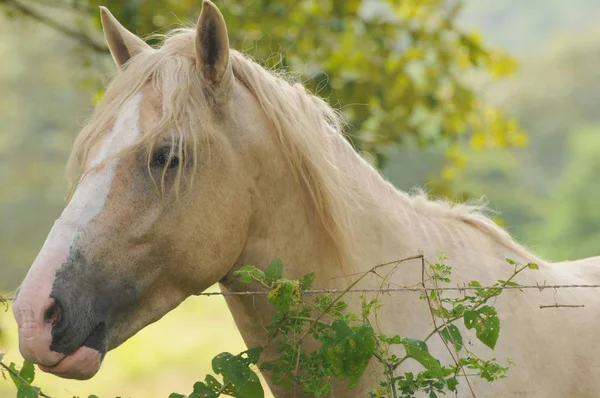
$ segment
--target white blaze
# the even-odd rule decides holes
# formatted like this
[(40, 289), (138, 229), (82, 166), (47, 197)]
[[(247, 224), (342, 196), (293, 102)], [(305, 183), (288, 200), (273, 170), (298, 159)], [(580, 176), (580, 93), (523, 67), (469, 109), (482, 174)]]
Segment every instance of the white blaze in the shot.
[[(64, 210), (59, 219), (58, 223), (64, 223), (67, 228), (74, 227), (78, 229), (83, 228), (102, 211), (110, 190), (118, 162), (118, 158), (114, 158), (103, 167), (92, 172), (81, 181), (74, 194), (69, 204)], [(139, 109), (141, 101), (141, 93), (138, 93), (124, 104), (123, 108), (117, 117), (113, 129), (105, 136), (97, 153), (90, 163), (90, 167), (96, 167), (109, 158), (132, 144), (140, 133), (139, 122)]]
[[(49, 297), (54, 282), (55, 272), (66, 260), (72, 245), (77, 236), (94, 218), (100, 214), (108, 197), (119, 160), (118, 158), (113, 158), (102, 167), (87, 174), (81, 181), (68, 205), (54, 224), (42, 248), (30, 269), (20, 289), (17, 302), (25, 302), (27, 306), (37, 302), (45, 302)], [(114, 126), (104, 137), (99, 149), (90, 163), (91, 167), (97, 166), (110, 157), (132, 144), (140, 133), (139, 120), (140, 106), (142, 95), (138, 93), (124, 104), (116, 119)], [(43, 308), (38, 308), (22, 311), (20, 315), (15, 314), (19, 323), (26, 321), (38, 322), (44, 314), (36, 313)], [(18, 320), (19, 317), (27, 318)]]

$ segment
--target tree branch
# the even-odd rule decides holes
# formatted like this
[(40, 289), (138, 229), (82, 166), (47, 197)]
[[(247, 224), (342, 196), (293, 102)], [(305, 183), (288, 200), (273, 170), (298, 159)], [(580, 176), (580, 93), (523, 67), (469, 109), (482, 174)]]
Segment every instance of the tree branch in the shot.
[(23, 15), (42, 23), (52, 28), (57, 31), (70, 37), (96, 52), (101, 53), (108, 53), (108, 50), (105, 46), (98, 43), (84, 33), (79, 31), (73, 30), (52, 19), (46, 17), (37, 11), (15, 0), (4, 0), (3, 2), (22, 13)]

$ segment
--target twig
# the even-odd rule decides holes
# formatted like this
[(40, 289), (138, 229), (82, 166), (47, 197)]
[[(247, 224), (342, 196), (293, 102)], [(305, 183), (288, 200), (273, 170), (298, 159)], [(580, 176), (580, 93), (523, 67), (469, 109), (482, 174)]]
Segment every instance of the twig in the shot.
[(83, 13), (92, 14), (99, 11), (94, 7), (74, 1), (68, 2), (63, 2), (55, 0), (28, 0), (38, 4), (44, 7), (54, 8), (66, 11)]
[(554, 304), (552, 305), (540, 305), (539, 307), (540, 309), (553, 308), (582, 308), (586, 306), (582, 304), (575, 305), (567, 304)]
[[(306, 335), (307, 335), (309, 331), (326, 312), (338, 301), (367, 275), (372, 272), (381, 267), (388, 265), (395, 264), (399, 264), (403, 262), (416, 259), (423, 258), (423, 255), (416, 255), (392, 262), (377, 265), (365, 272), (345, 289), (341, 291), (341, 292), (317, 317), (313, 323), (301, 336), (299, 341), (301, 342)], [(383, 289), (374, 289), (371, 291), (379, 291)]]
[(107, 53), (108, 49), (104, 46), (96, 42), (84, 33), (73, 30), (63, 25), (52, 19), (47, 18), (35, 10), (15, 0), (3, 0), (6, 4), (10, 5), (19, 11), (24, 15), (44, 24), (74, 39), (98, 53)]
[[(497, 286), (488, 287), (460, 288), (465, 290), (494, 289), (521, 288), (525, 286), (507, 286), (519, 273), (528, 268), (528, 266), (526, 265), (520, 269), (513, 272), (513, 275), (501, 285)], [(474, 307), (471, 309), (473, 310), (477, 309), (486, 304), (489, 299), (489, 297), (480, 302)], [(425, 341), (429, 340), (433, 335), (439, 332), (439, 328), (435, 328), (424, 340)], [(449, 325), (463, 316), (455, 316), (446, 320)], [(539, 289), (539, 285), (534, 287)]]
[(366, 271), (362, 271), (354, 273), (342, 275), (331, 277), (331, 279), (343, 278), (346, 277), (350, 276), (363, 275), (363, 276), (369, 273), (373, 272), (377, 269), (385, 266), (394, 264), (398, 265), (403, 262), (407, 261), (421, 258), (421, 255), (415, 255), (417, 256), (413, 256), (402, 259), (379, 264)]
[[(1, 361), (0, 362), (0, 366), (2, 367), (12, 375), (17, 378), (23, 383), (30, 387), (32, 387), (32, 385), (24, 379), (16, 372), (9, 368), (6, 364)], [(40, 397), (47, 398), (53, 398), (45, 394), (40, 390), (39, 395)]]
[[(460, 362), (460, 356), (457, 349), (455, 341), (451, 333), (447, 333), (451, 340), (453, 349), (457, 359), (455, 359), (452, 351), (447, 343), (441, 334), (441, 328), (437, 324), (433, 306), (430, 298), (426, 291), (424, 291), (424, 295), (427, 301), (433, 323), (435, 329), (440, 337), (442, 341), (449, 353), (457, 368), (456, 372), (458, 373), (458, 367), (462, 370), (465, 379), (473, 398), (477, 398), (472, 387), (466, 372), (463, 366)], [(426, 290), (425, 279), (425, 260), (423, 256), (421, 265), (422, 267), (422, 287)], [(443, 319), (444, 326), (450, 325), (449, 324), (446, 319)], [(438, 306), (443, 306), (438, 296)], [(432, 278), (433, 282), (437, 286), (435, 278)]]

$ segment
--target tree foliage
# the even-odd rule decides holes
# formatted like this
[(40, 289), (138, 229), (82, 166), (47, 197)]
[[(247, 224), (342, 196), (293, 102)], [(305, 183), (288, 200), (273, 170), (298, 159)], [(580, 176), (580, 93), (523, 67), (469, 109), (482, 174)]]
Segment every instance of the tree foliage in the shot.
[(543, 220), (538, 230), (540, 238), (545, 244), (547, 253), (553, 258), (560, 260), (567, 260), (579, 256), (590, 257), (598, 255), (598, 242), (600, 238), (600, 208), (596, 202), (600, 195), (600, 186), (595, 182), (600, 174), (600, 130), (598, 126), (591, 126), (572, 132), (567, 146), (568, 160), (566, 166), (554, 185), (548, 201), (543, 211), (553, 216)]
[[(499, 110), (486, 105), (469, 83), (467, 77), (470, 72), (482, 72), (495, 78), (509, 75), (515, 70), (516, 62), (504, 52), (487, 48), (477, 34), (461, 31), (457, 21), (464, 2), (447, 0), (371, 1), (350, 0), (258, 1), (241, 1), (223, 0), (216, 2), (225, 16), (233, 46), (249, 52), (261, 63), (270, 67), (282, 67), (294, 73), (312, 90), (327, 98), (347, 115), (349, 120), (349, 135), (359, 149), (374, 156), (373, 160), (380, 166), (385, 161), (390, 146), (411, 138), (424, 146), (444, 139), (454, 143), (461, 137), (467, 137), (475, 147), (491, 146), (500, 147), (521, 146), (527, 141), (515, 120), (505, 118)], [(197, 0), (177, 1), (167, 0), (139, 1), (91, 0), (89, 6), (105, 5), (131, 30), (143, 36), (167, 30), (180, 24), (182, 19), (192, 20), (200, 8)], [(447, 154), (449, 166), (443, 173), (449, 179), (465, 160), (454, 145)], [(82, 19), (100, 28), (98, 13), (91, 13)], [(10, 0), (16, 12), (22, 12), (15, 0)], [(156, 44), (157, 39), (150, 36), (149, 41)], [(98, 46), (87, 44), (94, 49)]]

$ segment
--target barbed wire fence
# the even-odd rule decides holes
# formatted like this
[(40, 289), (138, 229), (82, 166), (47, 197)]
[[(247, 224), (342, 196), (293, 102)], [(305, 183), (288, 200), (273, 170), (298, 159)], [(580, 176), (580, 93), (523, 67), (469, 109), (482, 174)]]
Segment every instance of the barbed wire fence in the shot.
[[(468, 291), (473, 291), (481, 289), (520, 290), (534, 289), (540, 291), (548, 289), (587, 289), (600, 288), (600, 284), (551, 284), (540, 283), (533, 285), (505, 286), (482, 286), (478, 287), (464, 286), (442, 287), (418, 287), (408, 286), (384, 288), (356, 289), (351, 289), (347, 290), (341, 289), (315, 289), (303, 290), (301, 294), (308, 295), (343, 293), (383, 293), (406, 292), (433, 292), (456, 291), (461, 293)], [(266, 291), (233, 291), (211, 292), (205, 292), (194, 294), (194, 296), (266, 296), (271, 292)], [(14, 297), (6, 297), (0, 296), (0, 304), (6, 305), (14, 300)], [(563, 305), (566, 307), (574, 307), (574, 305)], [(547, 306), (539, 306), (545, 308)], [(583, 307), (578, 305), (576, 307)]]

